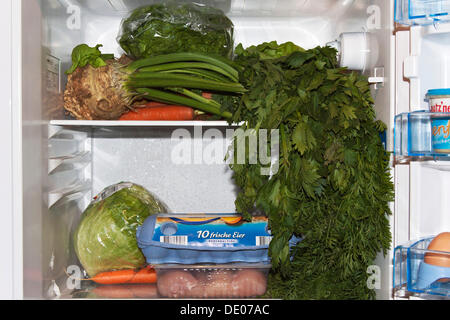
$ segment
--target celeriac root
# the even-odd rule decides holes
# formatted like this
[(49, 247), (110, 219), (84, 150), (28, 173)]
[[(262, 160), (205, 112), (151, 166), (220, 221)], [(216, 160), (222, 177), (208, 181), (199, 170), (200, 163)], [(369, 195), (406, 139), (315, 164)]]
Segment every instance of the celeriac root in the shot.
[(116, 60), (108, 60), (106, 66), (98, 68), (94, 68), (89, 65), (81, 68), (77, 68), (73, 73), (68, 76), (68, 80), (64, 96), (64, 108), (74, 117), (78, 120), (115, 120), (119, 119), (121, 115), (129, 111), (129, 99), (126, 91), (122, 86), (122, 73), (119, 71), (121, 66)]

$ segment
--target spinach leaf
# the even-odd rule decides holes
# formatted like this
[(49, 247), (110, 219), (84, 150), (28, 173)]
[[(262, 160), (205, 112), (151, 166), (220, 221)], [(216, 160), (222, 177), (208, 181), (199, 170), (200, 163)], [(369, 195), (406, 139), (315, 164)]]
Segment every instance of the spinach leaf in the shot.
[(270, 59), (274, 59), (283, 57), (299, 51), (302, 52), (305, 50), (291, 42), (287, 42), (279, 44), (275, 41), (270, 42), (266, 42), (256, 46), (251, 46), (245, 49), (243, 47), (240, 43), (235, 50), (236, 54), (242, 56), (257, 55), (261, 60)]
[(78, 67), (83, 67), (89, 64), (95, 68), (106, 66), (106, 62), (105, 61), (110, 59), (114, 59), (114, 54), (102, 54), (99, 48), (103, 46), (99, 44), (94, 47), (90, 47), (86, 44), (81, 44), (74, 48), (72, 52), (72, 65), (70, 69), (66, 71), (66, 74), (70, 74), (74, 72)]

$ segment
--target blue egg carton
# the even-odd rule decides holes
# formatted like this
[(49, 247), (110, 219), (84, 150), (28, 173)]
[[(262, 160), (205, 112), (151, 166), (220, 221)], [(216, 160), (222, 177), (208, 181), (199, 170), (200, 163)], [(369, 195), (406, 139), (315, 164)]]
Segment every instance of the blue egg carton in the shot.
[[(250, 222), (245, 221), (235, 214), (159, 214), (148, 217), (143, 225), (137, 228), (137, 242), (149, 264), (155, 265), (168, 264), (182, 264), (186, 265), (201, 264), (222, 264), (239, 262), (246, 263), (270, 263), (268, 252), (269, 245), (272, 238), (268, 229), (267, 219), (263, 217), (256, 217)], [(302, 239), (294, 237), (290, 242), (291, 247)]]
[(428, 264), (424, 262), (425, 253), (436, 253), (448, 255), (450, 260), (450, 252), (440, 252), (427, 250), (428, 246), (435, 237), (429, 237), (417, 241), (411, 242), (405, 245), (396, 247), (394, 251), (394, 257), (393, 286), (395, 290), (406, 289), (408, 292), (422, 294), (450, 297), (450, 268)]

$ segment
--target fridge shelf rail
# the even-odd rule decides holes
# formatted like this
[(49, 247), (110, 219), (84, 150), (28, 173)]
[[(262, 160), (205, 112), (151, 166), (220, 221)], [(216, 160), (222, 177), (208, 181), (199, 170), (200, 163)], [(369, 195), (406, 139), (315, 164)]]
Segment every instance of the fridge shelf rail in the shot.
[(86, 194), (91, 191), (91, 181), (87, 180), (80, 183), (75, 182), (75, 183), (66, 187), (59, 189), (51, 190), (48, 194), (48, 208), (52, 207), (56, 204), (61, 204), (62, 201), (72, 201), (73, 197), (80, 198)]
[(91, 160), (91, 153), (88, 151), (82, 151), (84, 152), (77, 153), (70, 155), (50, 158), (48, 162), (48, 173), (50, 174), (63, 164), (74, 164), (78, 165), (82, 164), (86, 165), (90, 164)]
[(89, 133), (91, 128), (75, 128), (69, 128), (61, 126), (49, 126), (48, 131), (48, 154), (47, 171), (48, 173), (46, 191), (48, 208), (61, 205), (75, 200), (84, 198), (91, 194), (92, 184), (91, 172), (92, 168), (92, 142)]
[(395, 0), (395, 22), (405, 25), (431, 25), (443, 22), (450, 22), (450, 0)]

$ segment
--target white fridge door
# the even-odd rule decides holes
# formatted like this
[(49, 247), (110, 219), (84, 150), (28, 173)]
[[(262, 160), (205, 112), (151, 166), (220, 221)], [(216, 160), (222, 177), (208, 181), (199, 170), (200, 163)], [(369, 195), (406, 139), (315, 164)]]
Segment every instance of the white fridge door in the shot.
[(0, 39), (2, 39), (2, 50), (0, 50), (0, 70), (2, 70), (2, 77), (0, 77), (0, 143), (2, 150), (2, 155), (0, 159), (0, 200), (2, 207), (0, 230), (0, 255), (2, 259), (0, 266), (0, 299), (18, 299), (23, 296), (22, 283), (23, 270), (22, 265), (22, 226), (21, 159), (21, 151), (20, 78), (19, 73), (21, 62), (20, 51), (20, 23), (17, 19), (20, 14), (20, 1), (4, 0), (0, 12)]
[[(396, 225), (395, 244), (398, 245), (408, 241), (434, 235), (450, 230), (450, 216), (448, 212), (450, 208), (450, 203), (446, 194), (450, 177), (450, 167), (448, 162), (439, 157), (429, 161), (412, 157), (409, 164), (396, 164), (396, 200), (398, 211)], [(450, 39), (450, 23), (442, 23), (435, 26), (413, 26), (408, 30), (401, 30), (396, 32), (397, 59), (396, 64), (396, 101), (395, 110), (397, 114), (422, 110), (428, 110), (428, 104), (426, 100), (426, 94), (429, 89), (450, 88), (450, 72), (448, 50)]]
[[(402, 246), (409, 242), (435, 236), (441, 233), (450, 231), (450, 202), (446, 193), (449, 187), (450, 175), (450, 161), (437, 157), (408, 157), (404, 159), (397, 157), (395, 165), (395, 218), (393, 222), (394, 230), (394, 246)], [(450, 62), (448, 52), (450, 41), (450, 22), (427, 25), (414, 25), (409, 28), (398, 28), (395, 33), (396, 51), (395, 90), (395, 114), (409, 113), (419, 111), (428, 111), (429, 107), (426, 98), (427, 91), (431, 89), (450, 88)], [(396, 281), (399, 291), (396, 295), (401, 297), (405, 294)], [(427, 139), (424, 130), (422, 138), (427, 141), (431, 140), (431, 133)], [(401, 139), (408, 139), (406, 133)], [(417, 136), (414, 132), (408, 136)], [(401, 278), (397, 273), (396, 277)], [(400, 269), (396, 263), (396, 268)]]

